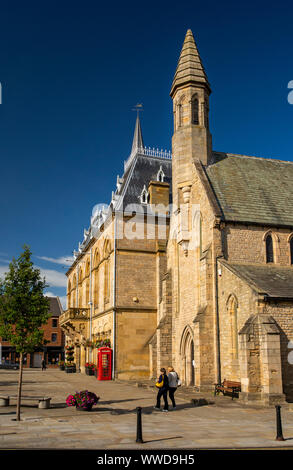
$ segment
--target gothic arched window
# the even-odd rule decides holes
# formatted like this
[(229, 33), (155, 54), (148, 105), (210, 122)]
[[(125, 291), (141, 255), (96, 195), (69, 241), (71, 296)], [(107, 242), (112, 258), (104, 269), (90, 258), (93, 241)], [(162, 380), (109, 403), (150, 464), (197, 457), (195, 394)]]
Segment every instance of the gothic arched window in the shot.
[(265, 240), (266, 250), (266, 262), (269, 263), (273, 263), (274, 261), (273, 246), (273, 242), (271, 234), (267, 235), (267, 236)]
[(196, 96), (192, 98), (191, 105), (191, 120), (192, 124), (198, 125), (199, 123), (199, 102), (197, 97)]
[(204, 120), (205, 126), (208, 130), (209, 126), (209, 108), (207, 100), (205, 100), (204, 109)]
[(237, 359), (238, 357), (238, 337), (237, 316), (237, 300), (235, 296), (233, 295), (232, 294), (228, 300), (228, 312), (230, 323), (231, 351), (232, 359)]
[(147, 190), (145, 185), (144, 185), (140, 198), (141, 203), (143, 204), (147, 204), (149, 201), (149, 194)]
[(292, 236), (289, 243), (290, 243), (290, 264), (293, 265), (293, 236)]
[(160, 166), (160, 168), (157, 174), (157, 181), (162, 182), (164, 182), (164, 179), (165, 175), (163, 171), (162, 166)]
[(104, 301), (106, 304), (109, 300), (109, 259), (106, 259), (104, 263)]

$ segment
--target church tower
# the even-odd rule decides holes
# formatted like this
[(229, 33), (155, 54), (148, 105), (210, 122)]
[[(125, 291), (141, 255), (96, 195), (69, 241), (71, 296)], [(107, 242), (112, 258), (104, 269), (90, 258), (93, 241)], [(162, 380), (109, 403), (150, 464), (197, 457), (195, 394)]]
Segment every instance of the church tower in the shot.
[(212, 137), (209, 131), (209, 97), (211, 90), (191, 29), (189, 29), (186, 34), (172, 86), (170, 95), (173, 100), (174, 126), (174, 132), (172, 140), (173, 168), (173, 195), (175, 204), (180, 204), (178, 197), (178, 188), (190, 181), (192, 173), (192, 161), (198, 158), (205, 166), (209, 163), (212, 150)]

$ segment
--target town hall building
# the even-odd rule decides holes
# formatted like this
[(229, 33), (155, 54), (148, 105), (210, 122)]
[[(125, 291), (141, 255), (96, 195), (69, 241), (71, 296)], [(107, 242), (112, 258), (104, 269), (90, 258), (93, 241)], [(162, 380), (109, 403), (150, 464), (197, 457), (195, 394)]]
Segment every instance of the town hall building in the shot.
[(293, 363), (289, 355), (293, 342), (293, 162), (214, 151), (209, 126), (209, 99), (211, 88), (191, 30), (187, 30), (170, 93), (173, 101), (174, 129), (171, 153), (151, 149), (144, 146), (140, 122), (137, 117), (131, 153), (124, 165), (124, 174), (118, 178), (110, 206), (93, 214), (90, 225), (68, 271), (68, 308), (60, 320), (68, 342), (75, 345), (75, 361), (82, 372), (87, 360), (97, 361), (95, 345), (108, 338), (113, 350), (113, 378), (141, 380), (156, 377), (160, 368), (172, 365), (178, 373), (183, 383), (202, 391), (208, 391), (225, 379), (241, 382), (240, 400), (269, 404), (293, 398)]

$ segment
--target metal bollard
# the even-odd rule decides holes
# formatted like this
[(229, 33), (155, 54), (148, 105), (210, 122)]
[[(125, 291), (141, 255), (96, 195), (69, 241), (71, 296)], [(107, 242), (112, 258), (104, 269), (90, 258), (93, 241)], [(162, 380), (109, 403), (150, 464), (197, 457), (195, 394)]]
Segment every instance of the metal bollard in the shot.
[(142, 421), (141, 414), (142, 408), (140, 407), (138, 407), (136, 408), (137, 412), (137, 435), (136, 442), (139, 443), (143, 443), (142, 434)]
[(281, 415), (281, 411), (280, 413), (281, 406), (279, 405), (275, 405), (276, 411), (276, 415), (277, 429), (277, 433), (276, 440), (279, 441), (285, 441), (284, 437), (283, 436), (282, 430)]

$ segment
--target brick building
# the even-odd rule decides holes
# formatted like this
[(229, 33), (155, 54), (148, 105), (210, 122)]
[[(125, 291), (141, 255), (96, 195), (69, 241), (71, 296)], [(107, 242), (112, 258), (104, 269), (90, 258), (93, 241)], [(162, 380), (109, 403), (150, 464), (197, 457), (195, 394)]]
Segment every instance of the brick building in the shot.
[[(44, 337), (48, 342), (45, 347), (35, 349), (34, 353), (24, 355), (24, 367), (41, 367), (41, 361), (44, 356), (47, 367), (57, 367), (60, 360), (64, 358), (64, 349), (65, 335), (59, 324), (59, 318), (63, 311), (60, 301), (58, 297), (49, 297), (49, 311), (51, 316), (48, 320), (47, 324), (43, 326), (44, 333)], [(19, 361), (19, 356), (12, 345), (3, 338), (0, 340), (2, 347), (2, 363), (6, 361), (17, 362)]]
[[(240, 400), (270, 403), (292, 397), (293, 368), (288, 355), (293, 337), (293, 221), (293, 162), (213, 151), (209, 124), (209, 99), (211, 88), (194, 40), (192, 32), (188, 29), (171, 88), (173, 104), (174, 130), (172, 141), (172, 170), (170, 154), (144, 148), (139, 119), (137, 120), (131, 155), (126, 162), (122, 178), (117, 177), (117, 187), (108, 208), (93, 214), (90, 227), (85, 232), (74, 262), (68, 272), (68, 309), (62, 316), (61, 325), (66, 330), (67, 340), (76, 346), (76, 359), (82, 371), (85, 360), (96, 359), (92, 342), (105, 337), (110, 338), (114, 353), (113, 377), (122, 378), (155, 377), (162, 366), (174, 365), (185, 384), (194, 386), (200, 390), (212, 390), (214, 383), (227, 379), (241, 382)], [(129, 228), (135, 212), (135, 230), (144, 236), (134, 237)], [(166, 228), (165, 235), (161, 230), (164, 221)], [(170, 199), (173, 206), (166, 207)], [(127, 207), (131, 202), (136, 208)]]

